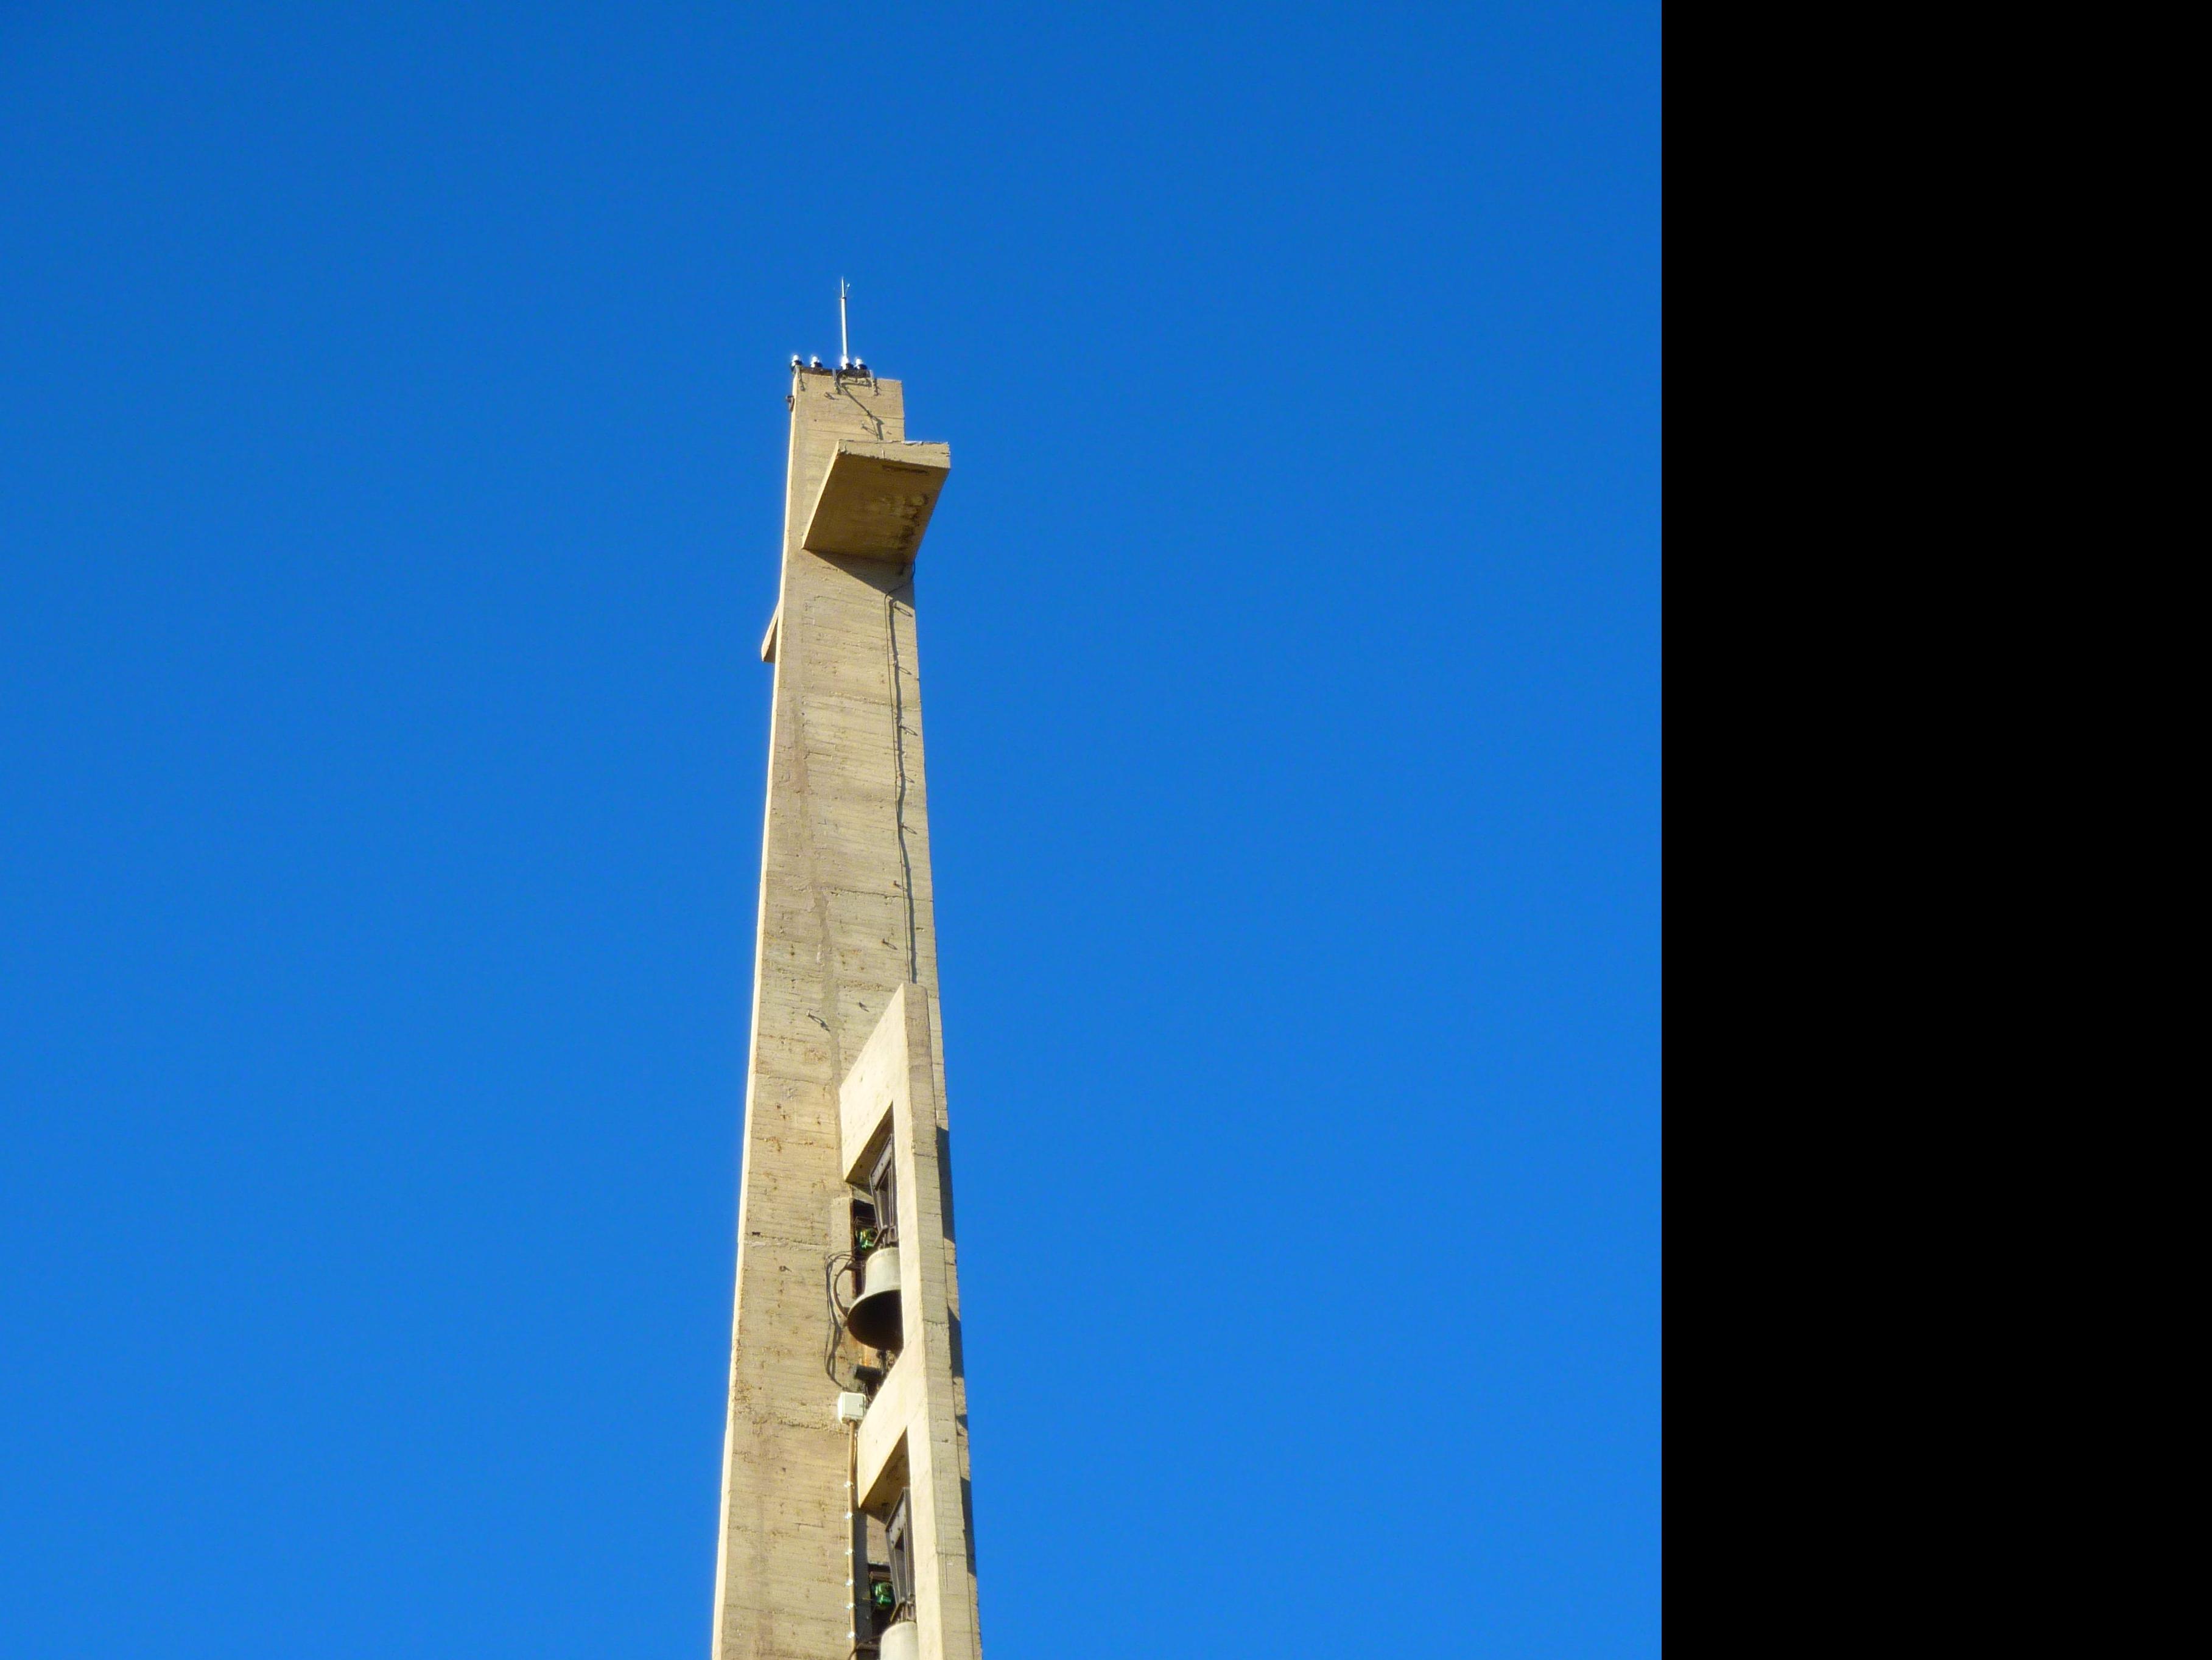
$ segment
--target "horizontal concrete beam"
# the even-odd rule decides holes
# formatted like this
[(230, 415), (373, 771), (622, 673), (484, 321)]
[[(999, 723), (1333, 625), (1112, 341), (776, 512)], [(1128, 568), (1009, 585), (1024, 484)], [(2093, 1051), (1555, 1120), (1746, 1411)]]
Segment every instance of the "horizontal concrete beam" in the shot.
[[(908, 988), (898, 987), (840, 1088), (841, 1144), (846, 1181), (855, 1186), (865, 1186), (880, 1150), (898, 1097), (909, 1087), (908, 1074), (910, 1064), (908, 1023), (912, 1017)], [(881, 1219), (895, 1226), (898, 1219)]]
[(950, 468), (949, 445), (941, 444), (878, 442), (839, 440), (811, 512), (801, 545), (812, 553), (902, 563), (914, 560)]
[(901, 1455), (910, 1431), (926, 1412), (925, 1363), (916, 1351), (901, 1356), (872, 1403), (859, 1431), (857, 1492), (861, 1509), (881, 1512), (897, 1498), (896, 1483), (908, 1479)]

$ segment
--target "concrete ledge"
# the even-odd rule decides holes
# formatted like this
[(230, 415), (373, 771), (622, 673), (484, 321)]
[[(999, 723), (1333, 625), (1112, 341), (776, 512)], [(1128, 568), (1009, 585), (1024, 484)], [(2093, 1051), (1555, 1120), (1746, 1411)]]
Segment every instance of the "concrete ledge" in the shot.
[(811, 553), (904, 563), (915, 557), (950, 468), (949, 445), (878, 442), (839, 440), (811, 512), (801, 545)]
[(864, 1186), (891, 1120), (895, 1100), (907, 1085), (910, 1063), (908, 1022), (912, 1016), (908, 986), (899, 986), (840, 1088), (841, 1139), (845, 1181), (855, 1186)]
[(897, 1499), (897, 1486), (908, 1479), (902, 1452), (909, 1433), (926, 1404), (922, 1374), (927, 1368), (916, 1352), (909, 1351), (895, 1364), (859, 1428), (857, 1489), (861, 1509), (878, 1512)]

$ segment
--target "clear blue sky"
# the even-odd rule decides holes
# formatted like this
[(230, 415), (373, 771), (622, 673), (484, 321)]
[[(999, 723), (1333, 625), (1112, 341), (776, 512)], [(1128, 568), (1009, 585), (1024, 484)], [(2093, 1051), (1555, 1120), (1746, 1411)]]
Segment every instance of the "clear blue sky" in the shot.
[(834, 283), (852, 279), (857, 345), (957, 457), (920, 575), (922, 646), (988, 1648), (994, 1660), (1646, 1657), (1659, 1651), (1659, 9), (1649, 3), (903, 6), (4, 3), (0, 53), (0, 1654), (179, 1660), (704, 1660), (708, 1634), (769, 679), (754, 652), (774, 598), (788, 354), (836, 351)]

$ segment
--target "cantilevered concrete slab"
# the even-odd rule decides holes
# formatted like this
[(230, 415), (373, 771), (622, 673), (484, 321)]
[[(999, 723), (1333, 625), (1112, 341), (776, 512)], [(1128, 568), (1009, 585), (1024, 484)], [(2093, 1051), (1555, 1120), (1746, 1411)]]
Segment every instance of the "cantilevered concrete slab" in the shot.
[(801, 545), (811, 553), (905, 563), (913, 560), (950, 468), (949, 445), (945, 444), (847, 440), (838, 441), (812, 507)]

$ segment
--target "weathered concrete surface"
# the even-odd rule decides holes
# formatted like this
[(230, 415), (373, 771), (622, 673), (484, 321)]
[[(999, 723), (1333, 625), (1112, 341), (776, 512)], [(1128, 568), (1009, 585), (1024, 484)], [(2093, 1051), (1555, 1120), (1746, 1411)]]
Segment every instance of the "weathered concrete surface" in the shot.
[[(813, 553), (802, 545), (841, 440), (862, 461), (902, 453), (906, 423), (900, 384), (803, 373), (794, 375), (783, 565), (775, 624), (763, 652), (774, 662), (775, 686), (740, 1209), (737, 1292), (714, 1616), (714, 1660), (847, 1660), (855, 1631), (852, 1521), (848, 1494), (855, 1439), (832, 1419), (834, 1389), (823, 1367), (825, 1257), (850, 1245), (839, 1088), (885, 1019), (927, 1057), (927, 1088), (905, 1091), (937, 1133), (927, 1136), (933, 1166), (946, 1126), (910, 562)], [(954, 1243), (948, 1236), (908, 1293), (909, 1331), (944, 1334), (914, 1348), (942, 1354), (950, 1438), (910, 1437), (918, 1510), (927, 1480), (932, 1523), (916, 1527), (918, 1575), (926, 1540), (935, 1560), (957, 1542), (965, 1591), (951, 1596), (935, 1567), (935, 1632), (924, 1626), (930, 1660), (976, 1660), (973, 1592), (963, 1498), (967, 1471), (964, 1387), (958, 1374), (958, 1298)], [(962, 1518), (956, 1536), (943, 1526), (946, 1491)]]

